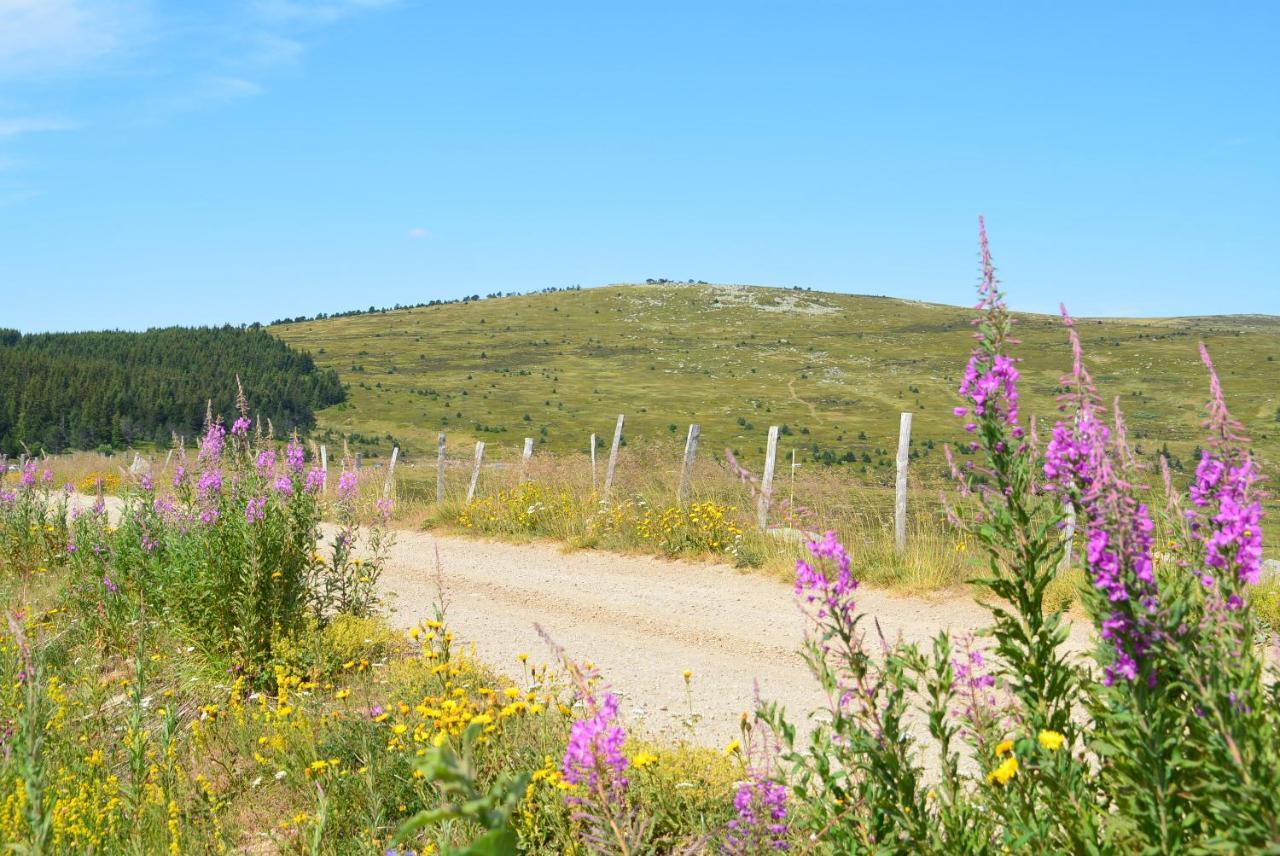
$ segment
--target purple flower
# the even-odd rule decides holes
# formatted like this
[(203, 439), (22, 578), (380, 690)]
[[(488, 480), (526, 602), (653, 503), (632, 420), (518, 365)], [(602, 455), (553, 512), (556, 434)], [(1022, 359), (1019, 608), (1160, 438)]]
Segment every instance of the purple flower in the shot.
[(36, 471), (37, 465), (35, 459), (29, 459), (22, 464), (20, 479), (20, 485), (25, 488), (29, 488), (34, 486), (36, 482)]
[[(1071, 419), (1056, 422), (1046, 452), (1043, 469), (1046, 490), (1057, 491), (1081, 513), (1085, 521), (1085, 564), (1093, 585), (1106, 599), (1098, 612), (1100, 636), (1113, 644), (1114, 660), (1104, 666), (1104, 683), (1136, 679), (1152, 646), (1164, 634), (1157, 620), (1159, 595), (1152, 557), (1154, 527), (1148, 507), (1137, 499), (1137, 488), (1129, 479), (1135, 467), (1118, 405), (1110, 428), (1099, 419), (1096, 390), (1082, 360), (1079, 336), (1064, 307), (1062, 316), (1068, 329), (1073, 353), (1073, 371), (1061, 381), (1069, 391), (1062, 406), (1076, 405)], [(1157, 675), (1148, 671), (1147, 680), (1154, 683)]]
[(375, 507), (378, 513), (382, 518), (384, 522), (389, 522), (392, 511), (393, 503), (390, 498), (381, 498), (375, 503)]
[(322, 489), (325, 479), (325, 474), (323, 470), (317, 467), (314, 467), (307, 472), (304, 488), (307, 493), (318, 493)]
[(236, 437), (245, 438), (251, 425), (251, 420), (242, 415), (235, 420), (232, 426), (231, 433)]
[(851, 558), (839, 542), (834, 531), (828, 531), (822, 540), (809, 543), (806, 547), (816, 559), (828, 559), (835, 563), (835, 573), (831, 576), (805, 560), (798, 560), (796, 566), (795, 595), (805, 603), (816, 608), (815, 618), (821, 621), (832, 615), (843, 624), (851, 621), (856, 605), (851, 596), (859, 584), (851, 571)]
[(724, 853), (744, 856), (770, 850), (783, 851), (788, 850), (787, 833), (787, 790), (782, 784), (754, 774), (750, 780), (741, 784), (734, 797), (734, 806), (737, 816), (727, 823)]
[(258, 453), (256, 460), (256, 469), (259, 476), (265, 478), (270, 478), (273, 474), (275, 459), (275, 451), (271, 449), (264, 449)]
[(109, 593), (114, 594), (118, 592), (118, 587), (108, 576), (104, 576), (102, 581), (104, 586)]
[[(1194, 481), (1188, 492), (1193, 508), (1186, 512), (1192, 541), (1201, 545), (1203, 568), (1197, 572), (1206, 588), (1219, 583), (1230, 588), (1257, 584), (1261, 580), (1262, 560), (1261, 499), (1257, 485), (1262, 479), (1256, 462), (1249, 452), (1240, 427), (1227, 410), (1218, 376), (1206, 348), (1201, 344), (1201, 357), (1210, 377), (1209, 419), (1205, 423), (1211, 434), (1212, 450), (1204, 451), (1198, 463)], [(1229, 609), (1232, 598), (1240, 599), (1233, 593), (1227, 595)]]
[(563, 760), (562, 771), (565, 780), (574, 785), (584, 785), (593, 792), (603, 785), (618, 802), (629, 783), (624, 775), (629, 763), (622, 751), (626, 733), (617, 722), (618, 699), (613, 693), (605, 694), (601, 704), (596, 706), (593, 699), (587, 699), (589, 716), (573, 722)]
[(274, 488), (277, 493), (286, 496), (292, 495), (293, 491), (293, 485), (289, 475), (282, 474), (274, 480)]
[(245, 511), (246, 521), (251, 524), (261, 521), (265, 515), (266, 496), (262, 496), (257, 498), (252, 498), (248, 500)]
[(305, 463), (305, 453), (303, 447), (295, 439), (290, 441), (285, 450), (285, 459), (287, 467), (293, 472), (298, 473), (303, 471)]
[(143, 474), (139, 481), (141, 489), (147, 492), (151, 492), (153, 489), (153, 482), (151, 476), (148, 474)]
[(340, 477), (337, 491), (340, 499), (350, 499), (354, 494), (356, 489), (358, 478), (357, 473), (352, 470), (344, 470)]
[(185, 466), (179, 464), (175, 469), (172, 481), (173, 487), (180, 487), (185, 482), (187, 473)]
[(220, 491), (222, 487), (222, 477), (221, 472), (215, 469), (203, 471), (197, 483), (197, 492), (201, 498), (205, 498)]
[(202, 462), (215, 463), (219, 460), (224, 445), (226, 432), (221, 422), (214, 422), (209, 425), (205, 435), (201, 440), (198, 457)]

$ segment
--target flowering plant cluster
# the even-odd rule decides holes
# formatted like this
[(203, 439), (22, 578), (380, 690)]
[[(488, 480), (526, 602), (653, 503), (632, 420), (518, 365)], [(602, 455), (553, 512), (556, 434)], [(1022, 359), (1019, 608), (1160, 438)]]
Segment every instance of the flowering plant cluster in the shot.
[[(1261, 502), (1257, 462), (1227, 409), (1208, 351), (1200, 350), (1209, 375), (1208, 444), (1184, 496), (1165, 467), (1163, 512), (1129, 446), (1120, 407), (1104, 408), (1085, 364), (1079, 337), (1063, 310), (1074, 363), (1063, 381), (1062, 412), (1044, 448), (1019, 411), (1019, 372), (1010, 317), (998, 288), (984, 230), (975, 345), (960, 384), (956, 413), (970, 437), (965, 464), (951, 466), (960, 494), (950, 514), (966, 539), (984, 547), (988, 569), (976, 583), (987, 591), (991, 625), (958, 649), (945, 633), (929, 649), (868, 633), (854, 599), (857, 586), (850, 556), (832, 535), (809, 546), (814, 558), (797, 564), (796, 592), (811, 624), (805, 654), (829, 701), (805, 738), (776, 706), (759, 711), (784, 745), (781, 769), (798, 805), (792, 821), (821, 852), (870, 853), (1049, 851), (1071, 853), (1224, 851), (1261, 852), (1280, 847), (1280, 686), (1255, 633), (1250, 591), (1261, 575)], [(1066, 618), (1044, 595), (1060, 570), (1077, 520), (1082, 524), (1084, 589), (1081, 594), (1098, 643), (1091, 660), (1068, 653)], [(919, 713), (921, 725), (912, 729), (909, 712)]]
[(320, 524), (327, 505), (322, 493), (325, 477), (296, 436), (281, 445), (253, 424), (242, 398), (240, 415), (228, 431), (220, 421), (210, 417), (194, 457), (179, 443), (172, 475), (164, 484), (145, 472), (109, 507), (101, 491), (90, 510), (73, 514), (65, 545), (75, 593), (87, 611), (94, 603), (105, 633), (119, 632), (132, 619), (148, 616), (170, 620), (187, 629), (195, 643), (239, 673), (268, 680), (276, 646), (315, 622), (321, 626), (337, 614), (368, 615), (376, 604), (375, 585), (389, 541), (378, 521), (368, 529), (358, 524), (354, 500), (357, 473), (347, 466), (339, 477), (333, 509), (337, 532), (325, 551)]
[(454, 522), (472, 532), (514, 535), (537, 535), (622, 549), (645, 548), (668, 556), (731, 555), (745, 534), (737, 507), (711, 500), (654, 505), (639, 495), (605, 503), (594, 496), (580, 497), (563, 488), (556, 490), (531, 481), (470, 501), (459, 510)]

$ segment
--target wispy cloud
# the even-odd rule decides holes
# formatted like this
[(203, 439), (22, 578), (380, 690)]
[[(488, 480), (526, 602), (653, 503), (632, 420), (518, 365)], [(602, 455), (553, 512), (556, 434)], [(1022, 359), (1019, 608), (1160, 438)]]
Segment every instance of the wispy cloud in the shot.
[(400, 0), (257, 0), (254, 7), (260, 15), (271, 20), (318, 24), (325, 24), (365, 12), (379, 10), (396, 4)]
[(256, 67), (294, 66), (299, 62), (305, 51), (305, 46), (297, 40), (271, 33), (259, 33), (249, 38), (243, 55), (235, 59), (239, 63)]
[(243, 77), (224, 75), (204, 75), (193, 80), (177, 92), (152, 99), (144, 110), (143, 116), (146, 121), (159, 121), (167, 119), (177, 114), (201, 110), (260, 95), (266, 90), (258, 83)]
[(146, 29), (148, 10), (143, 0), (0, 0), (0, 80), (76, 72), (97, 65), (109, 57), (128, 50)]
[(0, 139), (7, 139), (31, 133), (72, 130), (78, 128), (80, 124), (62, 118), (50, 117), (30, 116), (26, 117), (0, 117)]

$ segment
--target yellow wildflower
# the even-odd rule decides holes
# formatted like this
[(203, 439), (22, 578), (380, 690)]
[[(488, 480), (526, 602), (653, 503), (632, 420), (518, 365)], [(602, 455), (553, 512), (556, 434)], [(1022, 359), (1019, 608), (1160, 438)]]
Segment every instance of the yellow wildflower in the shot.
[(1057, 732), (1048, 730), (1043, 730), (1039, 732), (1038, 739), (1039, 744), (1045, 749), (1051, 752), (1057, 751), (1063, 746), (1065, 739), (1063, 735)]
[(642, 751), (631, 757), (631, 762), (634, 767), (641, 769), (658, 761), (658, 755), (646, 751)]
[(1014, 744), (1014, 740), (1006, 739), (997, 745), (995, 749), (995, 755), (999, 757), (1012, 751)]
[(996, 768), (989, 773), (987, 777), (988, 782), (997, 784), (1002, 786), (1007, 784), (1016, 774), (1019, 766), (1017, 758), (1011, 755)]

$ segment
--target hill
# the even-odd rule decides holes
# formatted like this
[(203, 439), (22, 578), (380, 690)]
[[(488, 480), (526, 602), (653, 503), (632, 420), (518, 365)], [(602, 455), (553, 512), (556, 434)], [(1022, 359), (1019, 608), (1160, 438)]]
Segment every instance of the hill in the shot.
[[(942, 465), (941, 443), (961, 435), (951, 409), (970, 343), (970, 309), (886, 298), (743, 286), (662, 284), (617, 286), (490, 299), (281, 324), (269, 329), (293, 346), (310, 350), (320, 366), (336, 370), (349, 385), (348, 401), (318, 413), (318, 425), (331, 436), (350, 434), (368, 451), (388, 450), (393, 437), (407, 453), (434, 454), (436, 432), (447, 431), (452, 445), (483, 438), (492, 453), (513, 455), (527, 435), (552, 451), (586, 451), (591, 431), (607, 443), (617, 413), (626, 413), (626, 437), (682, 439), (688, 422), (701, 423), (704, 449), (735, 448), (757, 461), (769, 424), (783, 425), (782, 450), (798, 449), (801, 459), (882, 471), (891, 468), (899, 411), (915, 411), (914, 454)], [(1193, 449), (1208, 387), (1196, 346), (1205, 341), (1217, 361), (1229, 402), (1250, 432), (1262, 457), (1275, 461), (1280, 440), (1280, 318), (1263, 316), (1148, 319), (1088, 319), (1080, 323), (1086, 354), (1105, 397), (1119, 396), (1140, 450), (1149, 458), (1165, 446), (1184, 465)], [(1070, 359), (1064, 328), (1056, 316), (1019, 315), (1025, 411), (1051, 418), (1058, 381)]]
[(138, 443), (169, 444), (173, 432), (192, 438), (203, 424), (210, 400), (215, 413), (232, 418), (236, 394), (236, 374), (240, 376), (255, 413), (271, 420), (278, 433), (314, 425), (313, 409), (342, 401), (345, 393), (335, 373), (317, 368), (308, 354), (298, 352), (256, 326), (247, 328), (226, 326), (215, 328), (167, 328), (136, 332), (119, 331), (22, 335), (16, 331), (0, 330), (0, 453), (15, 454), (23, 450), (55, 452), (68, 448), (120, 447)]

